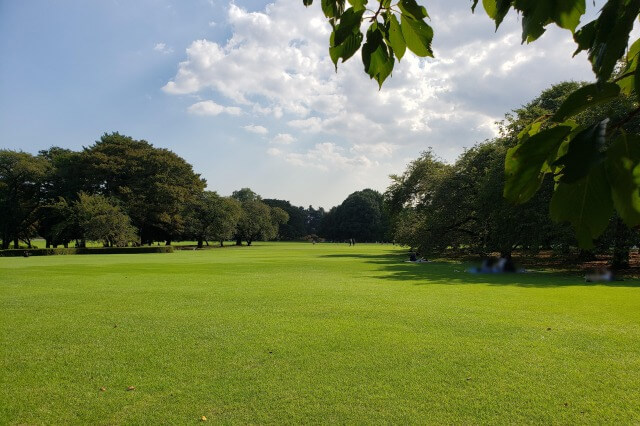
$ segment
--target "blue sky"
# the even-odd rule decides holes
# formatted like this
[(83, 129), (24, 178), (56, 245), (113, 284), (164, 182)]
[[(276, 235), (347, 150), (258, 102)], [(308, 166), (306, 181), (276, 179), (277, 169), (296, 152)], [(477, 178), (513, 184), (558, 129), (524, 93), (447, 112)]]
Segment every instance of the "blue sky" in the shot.
[(226, 195), (241, 187), (250, 187), (265, 197), (284, 198), (297, 205), (334, 206), (353, 191), (369, 187), (384, 191), (390, 173), (401, 173), (407, 163), (429, 147), (446, 160), (453, 161), (465, 148), (495, 135), (495, 122), (510, 110), (524, 104), (549, 85), (568, 79), (589, 80), (593, 78), (584, 55), (571, 59), (574, 48), (568, 32), (552, 28), (535, 44), (521, 46), (517, 16), (511, 15), (497, 33), (484, 13), (470, 14), (468, 1), (426, 3), (435, 28), (435, 59), (421, 60), (407, 53), (381, 91), (363, 72), (359, 54), (340, 66), (337, 75), (327, 55), (329, 29), (317, 4), (305, 9), (299, 0), (254, 1), (188, 0), (163, 0), (43, 1), (0, 1), (0, 147), (33, 152), (55, 145), (76, 149), (92, 144), (102, 133), (115, 131), (171, 149), (192, 164), (207, 180), (210, 189)]

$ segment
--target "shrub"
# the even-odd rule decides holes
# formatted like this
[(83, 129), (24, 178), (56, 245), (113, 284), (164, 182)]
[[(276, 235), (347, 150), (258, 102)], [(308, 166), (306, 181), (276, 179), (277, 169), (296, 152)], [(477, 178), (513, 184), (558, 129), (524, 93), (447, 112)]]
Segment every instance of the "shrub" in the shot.
[(30, 256), (66, 255), (85, 254), (128, 254), (151, 253), (172, 253), (174, 250), (172, 246), (144, 246), (140, 247), (112, 247), (78, 248), (61, 248), (27, 249), (16, 249), (0, 250), (0, 257), (24, 257), (26, 252)]

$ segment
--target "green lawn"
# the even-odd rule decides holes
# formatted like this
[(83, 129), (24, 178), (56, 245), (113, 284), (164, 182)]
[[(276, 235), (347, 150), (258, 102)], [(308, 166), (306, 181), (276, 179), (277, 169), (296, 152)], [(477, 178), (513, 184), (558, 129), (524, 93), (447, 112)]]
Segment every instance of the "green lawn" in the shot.
[(259, 243), (251, 247), (176, 252), (171, 254), (103, 255), (0, 258), (0, 305), (1, 355), (0, 424), (131, 423), (195, 423), (204, 415), (209, 421), (227, 423), (501, 423), (640, 424), (640, 283), (631, 281), (588, 285), (577, 275), (538, 273), (511, 275), (473, 275), (463, 272), (465, 265), (439, 263), (405, 264), (403, 251), (388, 245), (359, 245)]

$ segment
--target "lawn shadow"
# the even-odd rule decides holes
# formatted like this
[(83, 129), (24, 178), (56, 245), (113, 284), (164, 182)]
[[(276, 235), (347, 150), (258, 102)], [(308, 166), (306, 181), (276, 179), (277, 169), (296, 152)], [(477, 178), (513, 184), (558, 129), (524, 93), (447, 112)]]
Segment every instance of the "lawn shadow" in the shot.
[(412, 281), (416, 285), (442, 284), (455, 285), (467, 285), (480, 284), (501, 286), (508, 285), (539, 288), (552, 287), (583, 286), (633, 287), (640, 288), (640, 280), (634, 279), (626, 279), (622, 281), (604, 282), (585, 282), (583, 273), (577, 270), (571, 271), (529, 270), (523, 273), (483, 274), (467, 272), (469, 268), (476, 265), (467, 262), (451, 261), (439, 261), (423, 263), (414, 263), (406, 262), (407, 255), (399, 255), (397, 251), (389, 251), (378, 254), (332, 254), (319, 256), (326, 258), (350, 258), (364, 262), (379, 265), (378, 270), (384, 272), (384, 275), (372, 275), (371, 277), (379, 280), (400, 281)]

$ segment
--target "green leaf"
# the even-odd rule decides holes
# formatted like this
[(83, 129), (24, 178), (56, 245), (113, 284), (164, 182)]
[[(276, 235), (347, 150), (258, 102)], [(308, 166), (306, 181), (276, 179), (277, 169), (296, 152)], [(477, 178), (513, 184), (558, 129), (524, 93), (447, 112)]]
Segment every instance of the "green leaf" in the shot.
[(611, 83), (605, 83), (600, 85), (596, 84), (592, 84), (582, 87), (569, 95), (561, 105), (556, 113), (552, 116), (551, 120), (557, 122), (563, 122), (568, 118), (581, 112), (588, 108), (614, 98), (618, 96), (620, 92), (620, 88), (617, 84)]
[(554, 7), (552, 18), (555, 23), (562, 28), (570, 30), (573, 33), (579, 24), (581, 16), (585, 14), (586, 8), (585, 0), (557, 0), (553, 1)]
[(321, 0), (321, 4), (322, 10), (324, 14), (327, 18), (336, 18), (340, 17), (341, 13), (337, 0)]
[(638, 16), (640, 9), (640, 0), (608, 0), (602, 8), (599, 17), (575, 33), (574, 38), (578, 44), (578, 48), (575, 53), (576, 54), (583, 50), (587, 50), (589, 59), (592, 64), (592, 68), (600, 83), (606, 82), (610, 77), (619, 59), (625, 55), (629, 39), (629, 35)]
[(422, 6), (417, 3), (416, 0), (400, 0), (398, 4), (402, 14), (409, 15), (417, 20), (421, 20), (429, 16), (428, 15), (425, 7)]
[(335, 35), (333, 41), (332, 46), (337, 46), (341, 44), (350, 36), (359, 32), (360, 32), (360, 27), (364, 10), (356, 11), (352, 8), (348, 8), (340, 17), (339, 22), (334, 31)]
[(348, 0), (351, 5), (352, 5), (354, 10), (357, 11), (364, 10), (367, 3), (367, 0)]
[(393, 54), (386, 45), (383, 39), (384, 35), (377, 22), (373, 22), (367, 32), (366, 41), (362, 48), (362, 57), (365, 70), (370, 76), (378, 82), (380, 89), (385, 79), (393, 72), (394, 60)]
[(505, 162), (505, 178), (504, 197), (515, 203), (523, 203), (530, 199), (538, 190), (544, 178), (544, 167), (549, 158), (555, 158), (558, 149), (563, 140), (573, 129), (569, 126), (559, 125), (533, 135), (507, 151)]
[(613, 202), (618, 214), (629, 227), (634, 227), (640, 225), (640, 183), (638, 177), (635, 173), (640, 166), (640, 136), (636, 135), (632, 135), (622, 134), (612, 145), (607, 151), (606, 166), (607, 175), (611, 186)]
[(341, 15), (339, 21), (330, 37), (330, 43), (329, 54), (337, 70), (337, 62), (341, 57), (343, 62), (350, 58), (359, 48), (364, 37), (360, 31), (360, 25), (362, 21), (362, 17), (364, 10), (355, 11), (353, 8), (349, 8)]
[(603, 151), (608, 120), (606, 119), (587, 128), (579, 132), (570, 140), (566, 154), (559, 158), (554, 164), (558, 166), (563, 166), (560, 182), (571, 183), (575, 182), (589, 174), (591, 169), (604, 161), (606, 155)]
[(422, 20), (417, 20), (403, 13), (401, 16), (401, 26), (402, 34), (408, 48), (416, 55), (422, 57), (433, 57), (433, 53), (431, 49), (431, 44), (433, 37), (433, 31), (431, 27)]
[(402, 30), (399, 22), (394, 14), (390, 14), (389, 21), (388, 37), (389, 45), (392, 47), (393, 51), (399, 61), (403, 57), (406, 50), (406, 43), (402, 34)]
[(499, 26), (508, 12), (511, 7), (511, 0), (483, 0), (483, 6), (485, 10), (489, 17), (495, 21), (497, 30)]
[[(355, 54), (362, 44), (363, 36), (359, 30), (357, 33), (353, 33), (348, 36), (340, 45), (329, 47), (329, 53), (331, 58), (335, 66), (337, 72), (337, 63), (340, 58), (342, 58), (342, 62), (344, 62), (348, 59)], [(334, 34), (332, 33), (331, 39), (334, 40)]]
[(604, 165), (602, 164), (597, 167), (593, 168), (589, 174), (575, 183), (559, 183), (555, 190), (550, 205), (550, 215), (553, 220), (559, 222), (567, 221), (571, 223), (575, 231), (579, 245), (583, 248), (592, 248), (594, 239), (603, 233), (613, 212), (613, 204), (611, 196), (611, 189), (607, 180)]

